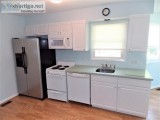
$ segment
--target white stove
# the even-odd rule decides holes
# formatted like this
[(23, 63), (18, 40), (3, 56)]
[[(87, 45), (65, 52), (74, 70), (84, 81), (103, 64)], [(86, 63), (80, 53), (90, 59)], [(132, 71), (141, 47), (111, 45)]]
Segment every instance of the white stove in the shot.
[(71, 62), (62, 62), (60, 60), (57, 64), (57, 65), (47, 68), (46, 71), (47, 87), (48, 98), (64, 101), (68, 101), (67, 96), (67, 87), (66, 72), (67, 69), (75, 65), (75, 63)]
[(60, 61), (56, 64), (58, 65), (55, 65), (46, 69), (46, 74), (50, 74), (59, 75), (66, 75), (66, 70), (71, 67), (75, 65), (75, 63), (73, 62), (64, 62)]

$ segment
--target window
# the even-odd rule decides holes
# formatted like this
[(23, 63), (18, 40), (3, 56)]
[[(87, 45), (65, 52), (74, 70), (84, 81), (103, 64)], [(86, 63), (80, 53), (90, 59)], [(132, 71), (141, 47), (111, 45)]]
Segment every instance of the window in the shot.
[(91, 53), (92, 59), (96, 59), (103, 60), (103, 59), (108, 60), (106, 59), (113, 60), (124, 60), (125, 56), (126, 43), (127, 35), (127, 20), (114, 20), (110, 21), (106, 21), (92, 22), (90, 27), (91, 29)]
[(156, 24), (150, 24), (149, 36), (148, 40), (148, 44), (147, 59), (150, 60), (158, 60), (160, 57), (159, 50), (160, 52), (160, 25)]

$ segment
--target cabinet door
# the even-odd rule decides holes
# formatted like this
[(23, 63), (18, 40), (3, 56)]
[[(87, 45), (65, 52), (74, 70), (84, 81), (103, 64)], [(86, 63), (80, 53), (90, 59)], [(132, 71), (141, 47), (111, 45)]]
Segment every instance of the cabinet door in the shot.
[(87, 29), (87, 23), (85, 21), (82, 21), (78, 22), (73, 22), (72, 27), (73, 25), (73, 50), (76, 51), (87, 51), (88, 49), (88, 40), (87, 36), (88, 32), (87, 34), (88, 30)]
[(129, 19), (129, 31), (128, 35), (129, 33), (128, 40), (128, 50), (131, 51), (147, 51), (148, 40), (149, 26), (150, 20), (150, 16), (148, 15), (139, 15), (137, 16), (131, 16)]
[(72, 35), (72, 28), (71, 23), (60, 23), (60, 27), (61, 25), (60, 30), (60, 34), (63, 35), (68, 35), (66, 36), (71, 35)]
[(37, 25), (37, 34), (40, 35), (48, 35), (48, 24), (40, 24), (42, 25)]
[(33, 36), (37, 34), (37, 25), (30, 25), (32, 26), (27, 26), (26, 29), (26, 36)]
[(117, 91), (116, 84), (112, 84), (100, 83), (92, 83), (91, 86), (91, 102), (92, 106), (98, 107), (100, 108), (114, 110), (115, 112), (116, 108), (116, 101)]
[(49, 24), (49, 34), (55, 35), (59, 35), (60, 33), (60, 24), (56, 23), (51, 23), (53, 24)]
[(129, 114), (136, 115), (142, 117), (146, 117), (148, 109), (148, 105), (149, 93), (149, 89), (136, 87), (120, 86), (118, 88), (118, 94), (117, 107), (117, 111)]

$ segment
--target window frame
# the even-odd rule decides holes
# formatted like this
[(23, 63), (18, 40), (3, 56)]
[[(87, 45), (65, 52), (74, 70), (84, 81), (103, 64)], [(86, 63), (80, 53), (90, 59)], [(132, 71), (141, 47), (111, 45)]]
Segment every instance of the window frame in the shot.
[[(160, 54), (158, 54), (160, 50), (160, 25), (156, 23), (151, 23), (150, 26), (149, 34), (148, 39), (147, 54), (147, 61), (148, 61), (152, 62), (153, 60), (153, 62), (156, 61), (160, 60)], [(149, 46), (150, 41), (153, 37), (151, 36), (150, 36), (152, 32), (151, 33), (152, 27), (153, 25), (155, 27), (156, 26), (158, 30), (159, 36), (158, 34), (159, 40), (158, 38), (159, 44), (158, 42), (158, 47), (150, 45)], [(150, 51), (150, 47), (157, 48), (157, 56), (151, 56), (152, 54), (151, 55), (149, 49)], [(155, 32), (155, 31), (154, 30), (154, 32)], [(152, 38), (151, 39), (151, 37), (152, 37)], [(155, 38), (156, 37), (154, 37), (154, 38)]]
[[(109, 20), (109, 23), (110, 24), (118, 23), (119, 21), (119, 23), (122, 22), (126, 23), (126, 39), (124, 40), (125, 44), (124, 42), (125, 49), (119, 49), (123, 52), (122, 53), (121, 57), (96, 57), (95, 54), (95, 49), (92, 48), (92, 43), (93, 41), (91, 40), (92, 36), (91, 38), (92, 32), (91, 34), (92, 30), (91, 27), (92, 29), (92, 24), (97, 25), (95, 24), (99, 25), (102, 24), (102, 25), (106, 22), (108, 22), (108, 21), (95, 21), (90, 23), (90, 41), (91, 45), (90, 43), (91, 53), (91, 60), (100, 60), (115, 61), (125, 61), (126, 59), (127, 46), (128, 40), (128, 33), (129, 23), (129, 19), (125, 18), (121, 19), (119, 19)], [(105, 50), (119, 50), (117, 49), (102, 49)], [(101, 22), (103, 23), (100, 23)]]

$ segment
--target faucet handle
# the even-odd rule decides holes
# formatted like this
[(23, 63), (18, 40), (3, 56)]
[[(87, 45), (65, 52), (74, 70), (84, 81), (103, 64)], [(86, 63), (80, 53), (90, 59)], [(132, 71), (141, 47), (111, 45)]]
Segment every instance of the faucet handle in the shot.
[(105, 68), (105, 64), (101, 64), (103, 65), (100, 67)]

